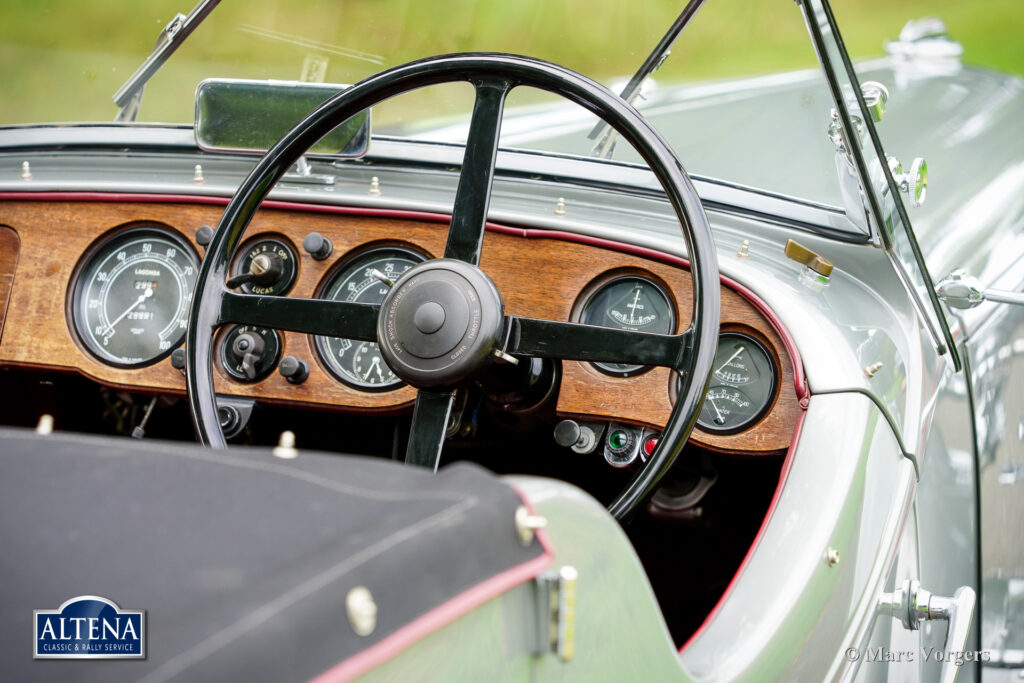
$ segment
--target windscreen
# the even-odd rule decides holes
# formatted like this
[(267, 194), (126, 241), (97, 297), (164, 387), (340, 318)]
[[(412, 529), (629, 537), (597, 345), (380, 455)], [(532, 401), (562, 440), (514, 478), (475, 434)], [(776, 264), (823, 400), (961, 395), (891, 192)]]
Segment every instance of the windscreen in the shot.
[(947, 353), (958, 371), (961, 365), (956, 346), (934, 290), (933, 282), (919, 248), (888, 160), (884, 153), (853, 67), (847, 54), (830, 8), (821, 0), (801, 0), (801, 4), (835, 103), (838, 119), (842, 129), (842, 140), (859, 174), (867, 218), (872, 222), (884, 247), (913, 301), (939, 353)]
[[(491, 51), (524, 54), (568, 66), (619, 93), (686, 6), (686, 2), (636, 2), (632, 0), (435, 0), (429, 3), (400, 0), (223, 0), (147, 83), (136, 122), (192, 124), (196, 86), (205, 79), (264, 79), (350, 84), (393, 66), (431, 55), (467, 51)], [(771, 0), (707, 0), (633, 102), (669, 141), (690, 173), (841, 208), (830, 144), (824, 133), (831, 101), (799, 11), (793, 4)], [(196, 0), (73, 2), (15, 0), (6, 3), (0, 29), (0, 60), (9, 67), (0, 83), (0, 124), (113, 121), (119, 112), (111, 98), (152, 51), (162, 29), (177, 13), (189, 14)], [(501, 144), (506, 147), (592, 158), (594, 116), (558, 98), (522, 88), (513, 91), (507, 104)], [(461, 84), (428, 88), (373, 108), (374, 133), (429, 141), (462, 142), (473, 103), (472, 87)], [(639, 162), (627, 145), (619, 144), (607, 160), (612, 163)]]

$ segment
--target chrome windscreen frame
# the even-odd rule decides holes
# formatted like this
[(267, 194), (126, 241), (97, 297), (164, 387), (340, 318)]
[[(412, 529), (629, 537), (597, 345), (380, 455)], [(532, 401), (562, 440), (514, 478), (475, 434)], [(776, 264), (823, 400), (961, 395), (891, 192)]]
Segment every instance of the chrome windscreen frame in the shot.
[[(831, 93), (849, 152), (859, 175), (864, 198), (869, 210), (869, 223), (874, 241), (881, 243), (897, 275), (904, 285), (940, 356), (947, 354), (956, 372), (962, 370), (962, 363), (928, 270), (894, 179), (855, 72), (827, 0), (797, 0), (801, 9)], [(870, 139), (870, 148), (862, 148), (858, 132), (859, 125)], [(872, 176), (884, 180), (884, 188), (872, 183)], [(859, 115), (856, 127), (850, 110), (854, 106)], [(875, 156), (871, 165), (866, 158), (865, 151)], [(842, 78), (848, 81), (845, 93)], [(915, 283), (915, 274), (921, 281)], [(892, 210), (886, 213), (883, 206)]]

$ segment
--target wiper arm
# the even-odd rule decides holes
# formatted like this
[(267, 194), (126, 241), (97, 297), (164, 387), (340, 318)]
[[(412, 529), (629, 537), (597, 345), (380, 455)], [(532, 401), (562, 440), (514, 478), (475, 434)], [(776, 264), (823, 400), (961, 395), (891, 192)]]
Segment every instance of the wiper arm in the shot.
[[(681, 13), (620, 94), (621, 98), (631, 104), (639, 93), (642, 85), (646, 78), (659, 68), (671, 53), (671, 48), (677, 38), (703, 4), (705, 0), (690, 0)], [(592, 151), (592, 155), (601, 158), (607, 158), (614, 149), (614, 132), (606, 122), (600, 120), (588, 135), (588, 139), (600, 139)]]
[(113, 101), (120, 109), (115, 121), (136, 121), (144, 87), (150, 78), (157, 72), (176, 50), (219, 4), (220, 0), (201, 0), (188, 16), (178, 13), (163, 29), (152, 52), (134, 73), (118, 90), (113, 97)]

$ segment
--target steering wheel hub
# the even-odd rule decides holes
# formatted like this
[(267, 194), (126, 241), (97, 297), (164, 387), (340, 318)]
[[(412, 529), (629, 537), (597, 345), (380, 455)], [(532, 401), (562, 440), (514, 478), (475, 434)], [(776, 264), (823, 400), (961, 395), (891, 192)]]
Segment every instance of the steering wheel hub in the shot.
[(399, 280), (383, 300), (377, 326), (378, 343), (383, 358), (396, 375), (415, 387), (453, 386), (478, 371), (491, 361), (491, 351), (499, 341), (503, 326), (503, 301), (493, 282), (478, 267), (453, 259), (439, 259), (418, 265)]

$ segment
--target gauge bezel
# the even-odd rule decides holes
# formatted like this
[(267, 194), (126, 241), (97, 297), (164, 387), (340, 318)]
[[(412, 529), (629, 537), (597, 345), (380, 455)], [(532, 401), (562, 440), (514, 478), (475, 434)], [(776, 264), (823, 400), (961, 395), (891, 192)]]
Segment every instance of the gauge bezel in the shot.
[[(284, 235), (276, 232), (267, 232), (254, 235), (243, 243), (238, 249), (230, 267), (230, 277), (241, 274), (240, 267), (248, 252), (255, 245), (262, 242), (275, 242), (281, 245), (288, 251), (295, 266), (295, 271), (291, 281), (282, 291), (271, 294), (263, 294), (267, 296), (285, 296), (290, 293), (299, 278), (299, 271), (301, 266), (298, 252), (290, 239)], [(245, 293), (252, 293), (252, 284), (246, 283), (239, 287)]]
[[(751, 343), (761, 351), (768, 360), (771, 372), (768, 399), (762, 407), (747, 420), (736, 426), (725, 428), (710, 426), (702, 421), (698, 412), (696, 426), (706, 433), (717, 435), (731, 435), (746, 431), (752, 428), (762, 420), (770, 411), (777, 399), (779, 386), (779, 363), (769, 345), (749, 332), (726, 329), (720, 332), (718, 342), (719, 346), (727, 338), (738, 338), (747, 343)], [(712, 380), (708, 387), (709, 393), (715, 385), (713, 375)]]
[(148, 359), (132, 363), (119, 362), (103, 355), (96, 350), (90, 342), (91, 335), (83, 331), (79, 313), (79, 303), (85, 285), (83, 275), (99, 256), (103, 255), (111, 244), (119, 240), (130, 239), (137, 234), (148, 234), (172, 241), (176, 245), (191, 255), (197, 276), (201, 264), (201, 260), (196, 250), (186, 238), (168, 225), (152, 221), (146, 221), (117, 226), (97, 238), (85, 251), (73, 270), (70, 280), (69, 293), (66, 297), (65, 312), (70, 324), (73, 339), (78, 347), (103, 364), (111, 367), (125, 369), (136, 369), (152, 366), (170, 356), (175, 350), (183, 345), (187, 330), (182, 330), (180, 338), (167, 349)]
[[(584, 313), (595, 297), (603, 290), (623, 280), (641, 280), (653, 286), (664, 298), (667, 303), (670, 316), (670, 334), (676, 334), (679, 317), (675, 298), (670, 287), (659, 278), (650, 272), (638, 269), (628, 268), (607, 272), (592, 280), (581, 292), (571, 311), (570, 317), (572, 322), (581, 323)], [(603, 375), (620, 378), (627, 378), (639, 376), (654, 370), (657, 366), (642, 366), (632, 370), (618, 371), (603, 367), (599, 362), (587, 362), (587, 365)]]
[[(405, 254), (418, 264), (433, 259), (420, 248), (406, 243), (388, 242), (375, 242), (351, 251), (339, 258), (323, 277), (316, 291), (315, 298), (326, 299), (327, 292), (344, 271), (358, 261), (382, 252)], [(317, 363), (328, 376), (350, 388), (366, 393), (384, 393), (399, 390), (409, 385), (401, 380), (385, 385), (369, 385), (361, 384), (339, 373), (326, 358), (327, 354), (323, 347), (324, 335), (308, 335)], [(362, 342), (354, 339), (354, 346)]]

